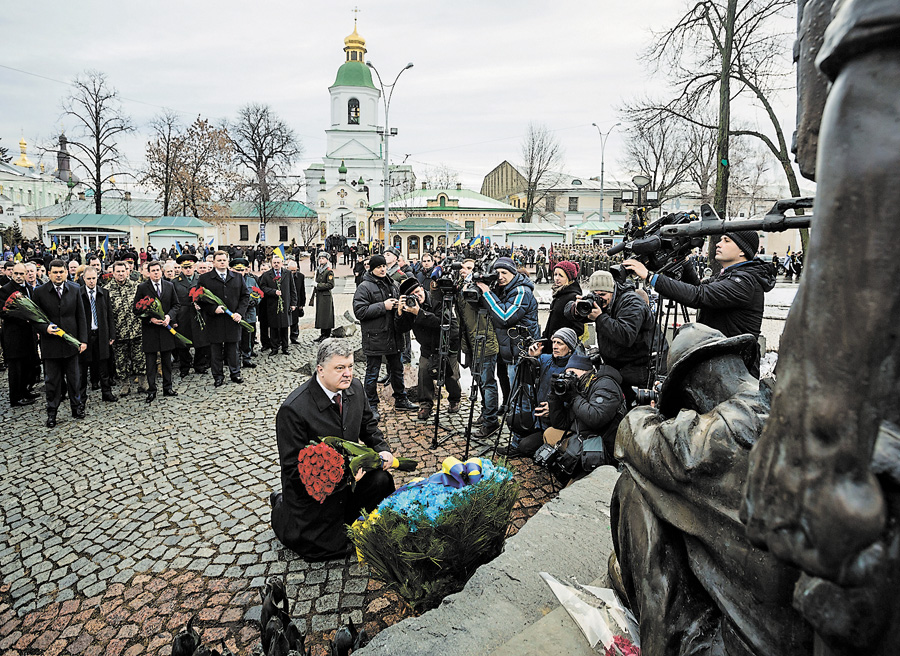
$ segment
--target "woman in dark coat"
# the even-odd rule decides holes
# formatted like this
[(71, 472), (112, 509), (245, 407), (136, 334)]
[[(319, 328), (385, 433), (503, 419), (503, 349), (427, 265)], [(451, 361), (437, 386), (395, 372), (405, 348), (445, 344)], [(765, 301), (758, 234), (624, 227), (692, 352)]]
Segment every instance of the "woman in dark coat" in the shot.
[(561, 328), (566, 327), (571, 328), (580, 339), (585, 331), (585, 323), (577, 321), (565, 315), (564, 311), (567, 303), (575, 300), (576, 296), (584, 295), (578, 281), (579, 267), (572, 261), (561, 261), (556, 264), (553, 270), (553, 295), (550, 307), (550, 312), (542, 336), (546, 340), (543, 345), (543, 353), (552, 354), (551, 338), (554, 333)]
[(334, 326), (334, 311), (332, 293), (334, 286), (334, 273), (329, 263), (328, 253), (321, 252), (318, 258), (318, 264), (315, 275), (315, 285), (311, 294), (310, 306), (315, 305), (316, 311), (315, 328), (321, 329), (321, 336), (313, 341), (320, 342), (329, 337)]

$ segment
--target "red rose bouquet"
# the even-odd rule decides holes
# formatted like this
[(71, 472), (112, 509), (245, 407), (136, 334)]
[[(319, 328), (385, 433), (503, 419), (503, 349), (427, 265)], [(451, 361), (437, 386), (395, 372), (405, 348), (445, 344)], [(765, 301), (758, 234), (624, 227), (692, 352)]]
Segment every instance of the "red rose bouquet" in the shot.
[[(205, 302), (211, 305), (215, 305), (222, 308), (225, 314), (231, 317), (235, 314), (226, 307), (225, 303), (217, 296), (212, 292), (201, 286), (197, 286), (190, 290), (189, 295), (193, 303)], [(255, 329), (247, 322), (241, 319), (240, 325), (252, 333)]]
[(326, 497), (333, 493), (344, 479), (346, 474), (346, 466), (344, 458), (336, 451), (325, 443), (320, 443), (303, 448), (298, 455), (298, 471), (307, 493), (322, 504)]
[(80, 348), (81, 342), (76, 338), (52, 323), (43, 311), (29, 298), (20, 291), (16, 291), (8, 297), (2, 309), (4, 315), (27, 321), (33, 324), (49, 324), (54, 329), (51, 334), (60, 337), (72, 345)]
[[(161, 320), (165, 320), (165, 314), (158, 298), (153, 298), (146, 296), (135, 303), (135, 309), (142, 314), (139, 315), (144, 318), (151, 317)], [(192, 341), (182, 335), (170, 326), (163, 326), (173, 335), (186, 346), (192, 346)]]

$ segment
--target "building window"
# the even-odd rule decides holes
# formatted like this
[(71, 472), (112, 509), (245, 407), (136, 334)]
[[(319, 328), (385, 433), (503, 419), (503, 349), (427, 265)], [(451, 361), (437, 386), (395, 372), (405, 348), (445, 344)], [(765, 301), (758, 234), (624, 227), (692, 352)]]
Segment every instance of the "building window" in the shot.
[(393, 243), (393, 246), (399, 249), (402, 249), (402, 239), (400, 235), (394, 235), (392, 239)]
[(410, 256), (419, 256), (419, 236), (409, 236), (407, 239), (407, 254)]
[(351, 98), (348, 102), (348, 124), (353, 125), (359, 125), (360, 115), (359, 101), (355, 98)]
[(283, 242), (288, 240), (288, 226), (279, 226), (279, 240)]
[(446, 200), (447, 200), (446, 196), (442, 195), (440, 196), (439, 197), (439, 206), (443, 208), (444, 207), (446, 207)]
[(578, 212), (578, 197), (569, 197), (568, 202), (568, 212)]
[(239, 225), (239, 230), (240, 234), (239, 239), (241, 241), (249, 241), (249, 225)]
[(621, 197), (613, 197), (613, 212), (622, 212), (622, 208), (623, 204)]
[(429, 252), (433, 251), (434, 247), (434, 238), (430, 235), (426, 235), (423, 240), (423, 248), (424, 248), (423, 252)]
[(465, 221), (465, 230), (467, 239), (471, 241), (475, 235), (475, 221)]
[(548, 195), (545, 199), (545, 211), (551, 213), (556, 211), (556, 196)]

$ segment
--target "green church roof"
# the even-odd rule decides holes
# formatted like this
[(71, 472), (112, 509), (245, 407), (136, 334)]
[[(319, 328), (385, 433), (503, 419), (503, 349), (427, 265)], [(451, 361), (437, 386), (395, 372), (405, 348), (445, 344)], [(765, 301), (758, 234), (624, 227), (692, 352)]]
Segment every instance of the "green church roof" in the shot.
[(338, 70), (335, 82), (332, 86), (351, 86), (371, 88), (375, 88), (372, 79), (371, 71), (364, 63), (356, 61), (347, 61)]

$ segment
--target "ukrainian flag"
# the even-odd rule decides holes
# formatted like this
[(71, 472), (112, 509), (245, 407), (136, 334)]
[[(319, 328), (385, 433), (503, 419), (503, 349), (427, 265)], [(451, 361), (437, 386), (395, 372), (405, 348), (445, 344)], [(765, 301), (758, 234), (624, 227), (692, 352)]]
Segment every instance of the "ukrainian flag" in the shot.
[(54, 253), (57, 249), (58, 245), (56, 236), (52, 236), (51, 239), (51, 245), (50, 250)]
[(284, 246), (285, 245), (281, 244), (279, 246), (274, 249), (273, 254), (275, 254), (279, 255), (282, 260), (286, 259)]
[(482, 239), (482, 235), (478, 235), (472, 239), (469, 245), (472, 246), (478, 245), (481, 241)]
[(107, 257), (109, 250), (109, 239), (108, 234), (100, 248), (100, 252), (102, 253), (103, 257), (102, 259), (105, 261)]
[(452, 246), (459, 246), (465, 243), (464, 233), (460, 233), (457, 238), (455, 242), (453, 242)]
[(179, 256), (183, 254), (182, 248), (179, 242), (177, 240), (175, 245), (177, 253)]

